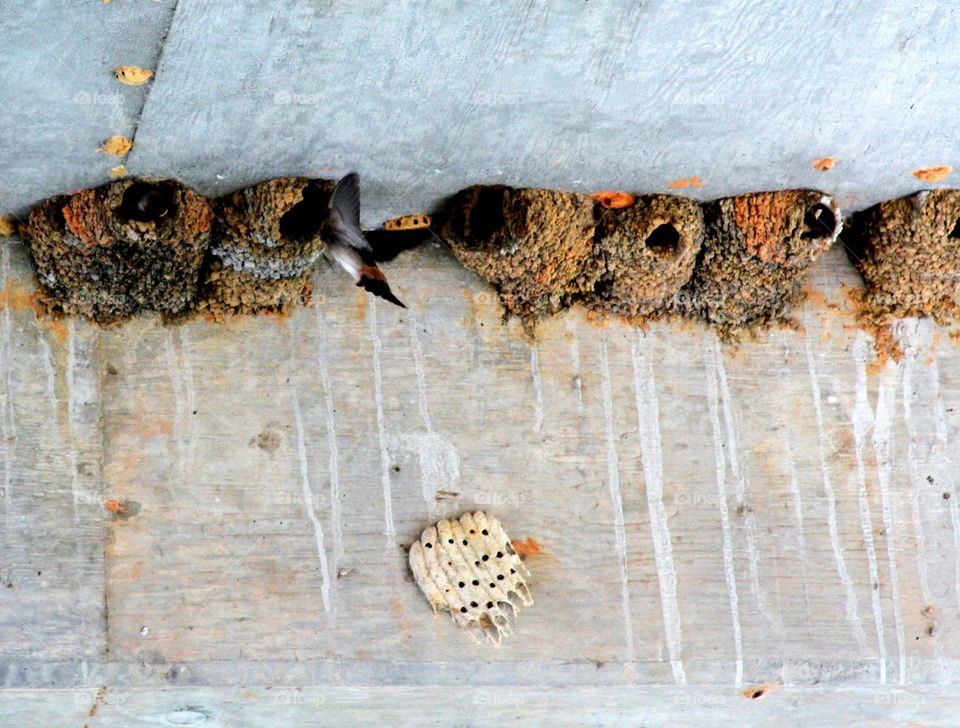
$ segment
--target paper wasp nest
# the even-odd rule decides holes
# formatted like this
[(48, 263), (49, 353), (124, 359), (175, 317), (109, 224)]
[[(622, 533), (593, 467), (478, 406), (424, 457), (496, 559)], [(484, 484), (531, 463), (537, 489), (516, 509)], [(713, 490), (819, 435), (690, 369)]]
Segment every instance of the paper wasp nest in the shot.
[(528, 607), (533, 601), (524, 578), (529, 575), (498, 520), (482, 512), (464, 514), (457, 520), (444, 519), (423, 531), (419, 541), (413, 543), (409, 552), (409, 565), (418, 585), (434, 609), (441, 608), (449, 610), (454, 621), (462, 628), (472, 634), (479, 631), (496, 644), (512, 629), (502, 605), (510, 606), (515, 616), (519, 609), (518, 601)]

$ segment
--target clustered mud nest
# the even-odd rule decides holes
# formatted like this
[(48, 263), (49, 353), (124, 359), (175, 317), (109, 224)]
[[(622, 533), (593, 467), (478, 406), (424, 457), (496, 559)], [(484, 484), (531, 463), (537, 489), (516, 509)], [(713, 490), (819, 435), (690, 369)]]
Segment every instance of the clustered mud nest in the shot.
[[(806, 271), (840, 237), (843, 226), (837, 205), (829, 195), (812, 189), (760, 192), (701, 203), (680, 196), (603, 193), (592, 196), (556, 190), (475, 185), (458, 192), (437, 214), (400, 217), (368, 235), (375, 247), (403, 249), (423, 239), (424, 227), (436, 230), (462, 263), (496, 288), (507, 314), (518, 316), (530, 332), (541, 319), (580, 304), (597, 315), (641, 323), (665, 316), (682, 316), (703, 321), (728, 339), (737, 339), (776, 324), (790, 323), (791, 308), (803, 300)], [(218, 199), (208, 199), (171, 180), (128, 179), (44, 201), (35, 207), (21, 228), (36, 265), (41, 300), (50, 314), (83, 316), (104, 324), (146, 312), (158, 312), (172, 321), (198, 315), (217, 320), (236, 314), (284, 312), (311, 299), (310, 277), (329, 236), (325, 213), (334, 182), (299, 177), (269, 180)], [(960, 190), (935, 190), (885, 202), (849, 217), (841, 239), (867, 286), (858, 308), (861, 325), (877, 332), (903, 316), (931, 316), (943, 323), (960, 319)]]

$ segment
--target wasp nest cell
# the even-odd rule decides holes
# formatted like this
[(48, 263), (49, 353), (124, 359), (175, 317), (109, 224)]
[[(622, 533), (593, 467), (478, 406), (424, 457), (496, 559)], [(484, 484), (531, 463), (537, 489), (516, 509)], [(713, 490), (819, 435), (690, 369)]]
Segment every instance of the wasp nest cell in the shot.
[(495, 286), (506, 309), (527, 321), (534, 320), (558, 311), (572, 298), (592, 291), (600, 273), (600, 264), (595, 255), (594, 237), (595, 229), (594, 200), (584, 195), (556, 190), (511, 188), (504, 186), (474, 186), (461, 191), (453, 201), (442, 233), (463, 265)]
[(311, 295), (310, 275), (325, 246), (322, 234), (327, 220), (327, 205), (335, 183), (304, 178), (281, 178), (266, 181), (214, 201), (216, 219), (209, 264), (203, 286), (200, 310), (217, 318), (230, 314), (284, 311), (291, 306), (308, 303)]
[(194, 301), (200, 269), (209, 239), (212, 215), (208, 201), (174, 181), (156, 182), (130, 179), (48, 200), (33, 209), (23, 230), (35, 263), (43, 300), (51, 312), (85, 316), (102, 323), (118, 321), (144, 311), (154, 311), (175, 317), (190, 309)]
[(832, 198), (820, 192), (808, 190), (789, 190), (749, 194), (715, 201), (704, 205), (705, 234), (703, 248), (691, 281), (678, 297), (678, 306), (687, 313), (698, 316), (717, 328), (724, 337), (733, 338), (754, 329), (786, 318), (793, 305), (802, 300), (805, 272), (818, 256), (834, 242), (841, 228), (840, 214)]
[(630, 207), (605, 209), (601, 214), (597, 228), (598, 249), (603, 262), (603, 272), (589, 301), (594, 308), (635, 319), (647, 318), (667, 310), (672, 299), (692, 275), (703, 240), (703, 214), (699, 204), (687, 198), (665, 195), (639, 197)]
[(881, 203), (853, 216), (843, 238), (848, 254), (863, 276), (867, 288), (864, 304), (867, 312), (876, 316), (931, 316), (944, 320), (956, 318), (960, 304), (960, 190), (921, 191), (913, 195)]
[(498, 645), (502, 636), (511, 632), (511, 625), (502, 606), (509, 606), (516, 616), (520, 605), (531, 606), (533, 601), (524, 578), (529, 572), (515, 552), (499, 521), (483, 512), (465, 513), (457, 520), (444, 519), (423, 531), (419, 540), (412, 545), (409, 552), (409, 564), (418, 585), (434, 609), (447, 609), (456, 623), (471, 634), (481, 633)]

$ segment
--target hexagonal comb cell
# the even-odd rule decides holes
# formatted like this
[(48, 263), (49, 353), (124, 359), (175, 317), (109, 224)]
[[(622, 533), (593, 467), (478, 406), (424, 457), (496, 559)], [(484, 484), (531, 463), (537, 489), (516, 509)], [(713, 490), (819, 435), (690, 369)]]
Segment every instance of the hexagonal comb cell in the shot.
[(525, 580), (530, 574), (512, 546), (509, 538), (497, 519), (483, 512), (465, 513), (457, 520), (443, 519), (423, 531), (419, 539), (409, 549), (409, 565), (418, 585), (434, 609), (448, 609), (455, 623), (476, 638), (481, 635), (498, 645), (503, 635), (511, 633), (511, 623), (503, 607), (509, 607), (515, 617), (521, 605), (530, 606), (533, 600)]
[(215, 318), (233, 314), (283, 311), (291, 306), (309, 302), (311, 294), (310, 275), (325, 246), (324, 235), (329, 197), (334, 188), (334, 182), (297, 177), (272, 179), (215, 200), (216, 221), (210, 248), (210, 257), (202, 288), (199, 309)]
[(960, 190), (943, 190), (921, 192), (882, 203), (853, 215), (842, 237), (848, 255), (863, 277), (866, 285), (865, 306), (873, 315), (909, 316), (932, 316), (942, 319), (955, 319), (960, 309)]
[(807, 268), (836, 240), (841, 228), (840, 213), (832, 198), (821, 192), (809, 190), (788, 190), (784, 191), (755, 193), (715, 201), (704, 205), (705, 236), (700, 258), (690, 282), (678, 296), (678, 306), (686, 313), (701, 318), (718, 329), (724, 338), (734, 338), (787, 317), (792, 307), (803, 298), (803, 285)]
[(213, 213), (207, 200), (174, 181), (155, 181), (128, 179), (48, 200), (33, 208), (23, 230), (36, 266), (43, 301), (51, 312), (85, 316), (102, 323), (118, 321), (144, 311), (158, 312), (176, 317), (190, 310), (194, 302), (200, 270), (209, 239)]
[(498, 185), (469, 187), (454, 197), (441, 232), (463, 265), (495, 286), (507, 311), (531, 322), (562, 309), (572, 296), (590, 293), (599, 276), (600, 264), (595, 256), (594, 241), (595, 224), (594, 201), (586, 195), (555, 190), (514, 188)]
[(630, 207), (605, 209), (600, 213), (597, 228), (598, 251), (603, 261), (603, 271), (594, 291), (586, 300), (595, 309), (634, 319), (648, 318), (667, 311), (674, 296), (691, 277), (703, 240), (703, 214), (699, 204), (687, 198), (665, 195), (639, 196)]

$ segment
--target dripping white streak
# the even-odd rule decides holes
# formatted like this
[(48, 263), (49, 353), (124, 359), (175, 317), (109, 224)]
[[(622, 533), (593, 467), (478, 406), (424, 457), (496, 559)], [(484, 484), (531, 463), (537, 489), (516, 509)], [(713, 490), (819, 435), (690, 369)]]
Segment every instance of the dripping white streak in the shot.
[[(176, 410), (174, 424), (174, 439), (177, 445), (179, 474), (181, 481), (188, 472), (186, 446), (183, 432), (185, 416), (185, 409), (184, 396), (182, 389), (181, 379), (178, 373), (178, 362), (171, 332), (168, 328), (165, 338), (165, 349), (169, 376), (174, 395)], [(174, 490), (173, 482), (169, 484), (172, 494)]]
[(743, 660), (742, 633), (739, 616), (739, 603), (734, 565), (732, 533), (728, 508), (726, 486), (726, 467), (719, 413), (719, 394), (717, 376), (717, 367), (714, 357), (714, 350), (708, 345), (704, 349), (708, 399), (714, 446), (718, 500), (723, 536), (723, 552), (724, 568), (732, 621), (736, 662), (735, 686), (741, 686), (743, 679)]
[[(685, 671), (680, 657), (682, 647), (681, 624), (677, 598), (677, 579), (672, 552), (672, 544), (663, 497), (663, 478), (662, 445), (659, 424), (659, 406), (655, 381), (653, 373), (651, 352), (641, 353), (639, 341), (631, 346), (635, 394), (647, 499), (661, 598), (661, 607), (674, 681), (681, 685), (686, 684)], [(638, 334), (639, 339), (643, 340), (642, 334)]]
[(541, 375), (539, 364), (539, 353), (537, 343), (533, 343), (530, 348), (530, 363), (532, 379), (535, 396), (535, 414), (534, 431), (538, 433), (542, 431), (544, 412), (543, 391)]
[[(715, 337), (713, 341), (715, 366), (718, 375), (727, 439), (727, 448), (738, 506), (746, 506), (747, 502), (746, 474), (739, 461), (739, 444), (724, 363), (719, 341)], [(748, 560), (751, 579), (751, 589), (758, 609), (772, 625), (776, 627), (776, 621), (766, 608), (766, 600), (760, 583), (759, 570), (759, 552), (756, 536), (756, 520), (751, 508), (745, 508), (742, 516), (746, 529)]]
[[(13, 506), (13, 485), (17, 438), (13, 394), (13, 371), (11, 345), (13, 336), (13, 327), (11, 307), (9, 300), (3, 306), (3, 328), (4, 394), (3, 432), (4, 436), (4, 489), (5, 513), (9, 534), (9, 529)], [(9, 245), (4, 243), (2, 257), (2, 283), (0, 289), (6, 290), (9, 279), (10, 256)]]
[(195, 448), (194, 425), (194, 413), (196, 409), (196, 397), (193, 378), (192, 358), (187, 325), (179, 327), (180, 341), (180, 374), (185, 393), (186, 405), (185, 417), (187, 424), (186, 444), (187, 462), (188, 469), (193, 469)]
[(608, 483), (614, 515), (614, 527), (621, 582), (621, 599), (624, 618), (627, 653), (627, 662), (632, 665), (635, 656), (634, 641), (630, 604), (625, 526), (622, 498), (620, 487), (618, 454), (616, 449), (614, 432), (612, 387), (609, 367), (607, 337), (604, 331), (601, 349), (601, 367), (604, 416), (607, 447)]
[(396, 534), (393, 516), (392, 491), (392, 485), (389, 472), (389, 459), (386, 440), (384, 415), (382, 403), (382, 380), (381, 363), (382, 343), (377, 328), (376, 301), (370, 296), (370, 317), (371, 337), (373, 344), (374, 389), (381, 463), (381, 477), (383, 492), (386, 545), (387, 549), (391, 549), (395, 546)]
[[(953, 472), (948, 454), (949, 433), (946, 416), (946, 410), (940, 389), (939, 367), (935, 357), (931, 366), (931, 374), (934, 391), (935, 410), (936, 416), (935, 420), (938, 443), (937, 462), (943, 466), (943, 472)], [(960, 611), (960, 502), (960, 492), (951, 485), (952, 495), (948, 502), (953, 534), (954, 548), (954, 585), (958, 611)]]
[(896, 389), (896, 378), (897, 370), (892, 370), (889, 366), (881, 373), (872, 441), (876, 460), (881, 502), (881, 511), (885, 532), (894, 620), (898, 648), (899, 664), (898, 683), (904, 686), (906, 675), (906, 653), (904, 627), (900, 604), (900, 595), (898, 574), (896, 560), (896, 538), (893, 511), (890, 495), (891, 464), (890, 459), (890, 429)]
[(800, 559), (800, 566), (805, 616), (809, 617), (809, 592), (806, 565), (807, 561), (802, 498), (799, 486), (797, 470), (792, 447), (788, 442), (789, 455), (790, 483), (791, 496), (794, 504), (794, 517), (796, 529), (797, 546)]
[(417, 330), (417, 323), (412, 311), (408, 316), (411, 338), (411, 346), (414, 356), (414, 362), (418, 385), (419, 409), (421, 416), (428, 433), (432, 433), (434, 428), (432, 419), (429, 414), (427, 401), (425, 368), (423, 351)]
[(291, 400), (297, 433), (297, 447), (300, 470), (302, 494), (308, 518), (312, 524), (317, 551), (320, 562), (321, 574), (321, 595), (324, 611), (330, 612), (330, 584), (328, 564), (324, 543), (324, 534), (322, 525), (315, 511), (309, 472), (309, 467), (306, 449), (305, 434), (297, 388), (291, 378), (290, 391)]
[(857, 644), (861, 650), (866, 650), (866, 637), (860, 622), (858, 600), (845, 561), (843, 549), (839, 539), (836, 497), (829, 473), (826, 456), (829, 447), (824, 421), (818, 376), (811, 340), (810, 327), (807, 325), (806, 351), (818, 431), (818, 449), (823, 488), (826, 495), (828, 514), (828, 528), (837, 572), (843, 586), (846, 598), (846, 616), (851, 625)]
[(329, 457), (328, 464), (330, 484), (331, 516), (333, 527), (334, 549), (334, 563), (337, 564), (344, 554), (341, 519), (341, 507), (339, 491), (339, 455), (332, 390), (326, 359), (326, 349), (327, 339), (326, 324), (316, 298), (314, 306), (319, 336), (317, 360), (324, 392), (324, 400), (326, 412), (326, 426)]
[(56, 376), (53, 364), (53, 358), (51, 350), (38, 319), (37, 337), (40, 348), (41, 361), (47, 378), (47, 392), (53, 414), (55, 418), (60, 404), (56, 392)]
[(858, 332), (853, 348), (854, 356), (857, 365), (856, 382), (856, 396), (854, 409), (852, 414), (857, 465), (859, 510), (861, 530), (864, 540), (869, 570), (872, 606), (878, 643), (880, 666), (880, 684), (886, 684), (886, 650), (880, 594), (878, 565), (873, 535), (867, 488), (866, 468), (863, 453), (867, 433), (873, 424), (874, 418), (869, 404), (867, 386), (866, 359), (867, 340), (864, 332)]

